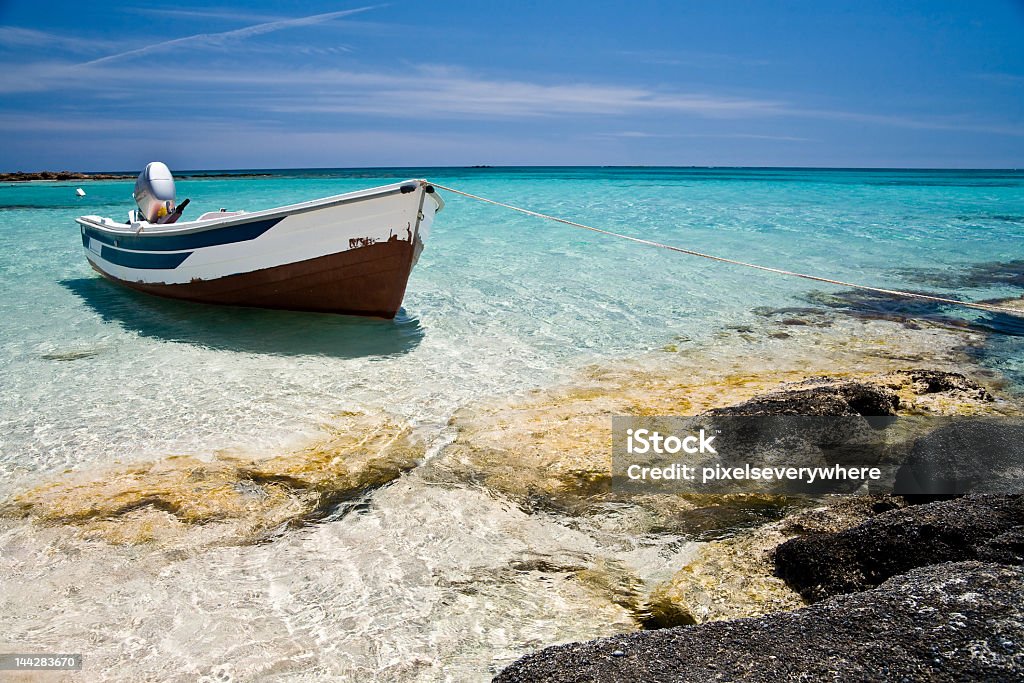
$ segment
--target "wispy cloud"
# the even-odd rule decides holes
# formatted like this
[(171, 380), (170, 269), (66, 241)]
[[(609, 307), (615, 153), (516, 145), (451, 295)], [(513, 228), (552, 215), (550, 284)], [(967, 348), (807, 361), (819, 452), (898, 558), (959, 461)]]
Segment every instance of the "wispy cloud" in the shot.
[(110, 48), (115, 45), (112, 41), (86, 39), (74, 36), (11, 26), (0, 26), (0, 47), (15, 48), (36, 48), (51, 51), (55, 49), (81, 53), (92, 52)]
[[(652, 117), (626, 125), (645, 125), (660, 116), (671, 123), (660, 126), (661, 130), (676, 128), (674, 116), (749, 122), (794, 121), (789, 129), (799, 132), (800, 121), (835, 121), (905, 129), (969, 132), (1012, 137), (1024, 137), (1024, 125), (1016, 121), (987, 120), (967, 114), (939, 116), (935, 115), (849, 111), (819, 108), (788, 99), (684, 91), (632, 84), (559, 82), (548, 79), (498, 79), (449, 65), (409, 65), (404, 69), (343, 70), (328, 68), (213, 68), (183, 59), (173, 67), (157, 65), (147, 70), (147, 77), (178, 94), (174, 102), (187, 110), (193, 102), (201, 102), (204, 113), (236, 118), (240, 109), (273, 119), (309, 122), (337, 121), (333, 115), (368, 116), (393, 119), (474, 120), (522, 120), (547, 118)], [(110, 56), (75, 66), (64, 63), (31, 63), (8, 69), (0, 83), (0, 92), (91, 92), (93, 103), (121, 98), (127, 107), (118, 112), (126, 117), (138, 96), (138, 70), (133, 64), (117, 62), (117, 58), (163, 48), (196, 37), (192, 36)], [(257, 25), (221, 34), (199, 34), (230, 39), (262, 34), (302, 20), (306, 25), (368, 9), (360, 9)], [(808, 140), (798, 135), (774, 135), (742, 131), (718, 133), (724, 137), (803, 142)], [(657, 134), (633, 128), (619, 137), (652, 137)], [(75, 104), (81, 112), (89, 98), (84, 98)], [(331, 50), (318, 45), (310, 50)]]
[(297, 52), (304, 55), (313, 56), (331, 56), (343, 53), (350, 53), (353, 51), (351, 47), (344, 45), (335, 45), (330, 47), (320, 47), (306, 46), (298, 48)]
[(811, 142), (815, 140), (809, 138), (796, 136), (749, 133), (738, 132), (734, 133), (716, 133), (712, 132), (690, 133), (655, 133), (644, 131), (628, 130), (619, 132), (599, 133), (593, 137), (629, 139), (669, 139), (692, 138), (729, 139), (746, 139), (793, 142)]
[(217, 8), (195, 9), (173, 8), (134, 7), (125, 9), (127, 12), (151, 16), (157, 16), (188, 19), (220, 19), (238, 22), (271, 22), (283, 20), (289, 18), (284, 16), (241, 12), (237, 9), (225, 8)]
[(334, 85), (333, 94), (306, 100), (290, 97), (267, 104), (267, 110), (294, 113), (353, 113), (424, 117), (457, 116), (496, 118), (515, 118), (566, 115), (620, 115), (651, 111), (687, 113), (710, 117), (733, 117), (769, 113), (782, 106), (782, 102), (752, 98), (741, 98), (703, 93), (679, 93), (632, 86), (577, 83), (540, 83), (518, 80), (494, 80), (464, 74), (452, 75), (446, 70), (433, 67), (424, 67), (406, 75), (333, 71), (287, 75), (288, 81), (295, 84), (295, 77), (309, 85)]
[(712, 52), (681, 51), (637, 50), (619, 50), (615, 54), (646, 64), (669, 66), (698, 66), (702, 67), (721, 66), (762, 67), (771, 63), (768, 59), (747, 57), (735, 54)]
[[(197, 98), (212, 90), (221, 95), (232, 94), (232, 109), (244, 102), (265, 112), (317, 114), (372, 114), (398, 118), (467, 118), (502, 119), (572, 115), (619, 115), (652, 112), (685, 113), (709, 117), (732, 118), (771, 113), (786, 105), (781, 101), (723, 96), (707, 93), (683, 93), (634, 86), (576, 83), (542, 83), (523, 80), (492, 79), (454, 68), (431, 65), (411, 67), (404, 71), (313, 69), (247, 69), (243, 71), (179, 66), (173, 68), (156, 66), (146, 71), (149, 78), (168, 87), (179, 85)], [(49, 89), (62, 91), (86, 89), (109, 96), (137, 92), (137, 69), (99, 60), (72, 70), (61, 64), (38, 64), (25, 66), (0, 85), (0, 92)]]
[[(571, 141), (489, 135), (461, 130), (434, 130), (429, 136), (412, 127), (386, 128), (354, 126), (337, 129), (273, 125), (259, 121), (193, 121), (161, 116), (150, 120), (114, 118), (104, 128), (102, 119), (76, 120), (60, 117), (0, 117), (0, 133), (12, 126), (34, 133), (19, 136), (14, 146), (26, 149), (25, 155), (33, 161), (24, 164), (25, 170), (62, 167), (130, 169), (158, 157), (173, 168), (266, 168), (269, 162), (282, 167), (395, 166), (436, 164), (440, 158), (457, 165), (489, 163), (499, 159), (511, 164), (560, 163), (572, 158)], [(167, 140), (187, 140), (189, 144), (167, 145)], [(161, 130), (161, 140), (153, 140), (153, 128)], [(39, 145), (40, 136), (45, 136), (51, 144)]]
[(380, 6), (367, 6), (359, 8), (286, 19), (280, 19), (251, 25), (237, 29), (215, 33), (201, 33), (151, 44), (138, 48), (117, 53), (79, 64), (82, 67), (94, 66), (182, 46), (218, 46), (277, 31), (314, 25), (374, 9)]
[(976, 74), (976, 78), (992, 83), (1003, 86), (1012, 87), (1024, 87), (1024, 75), (998, 72), (986, 73)]
[(767, 140), (794, 142), (813, 142), (814, 139), (805, 137), (784, 135), (758, 134), (752, 133), (733, 133), (729, 134), (713, 134), (709, 137), (736, 139)]
[(152, 129), (154, 122), (141, 119), (129, 119), (121, 117), (106, 117), (102, 118), (84, 117), (69, 115), (63, 116), (28, 114), (0, 114), (0, 131), (22, 133), (38, 132), (49, 133), (84, 133), (107, 132), (114, 130), (125, 131)]
[[(592, 83), (545, 83), (523, 80), (492, 79), (454, 67), (425, 65), (403, 71), (315, 69), (247, 69), (243, 71), (180, 66), (150, 69), (149, 78), (204, 101), (204, 111), (216, 110), (216, 102), (230, 102), (232, 113), (243, 103), (252, 111), (281, 116), (346, 114), (382, 116), (392, 118), (503, 120), (569, 116), (606, 117), (651, 114), (677, 114), (713, 119), (746, 120), (795, 119), (850, 122), (894, 128), (970, 132), (1017, 137), (1024, 136), (1024, 126), (1016, 122), (985, 121), (967, 115), (939, 117), (820, 109), (785, 100), (675, 91), (641, 86)], [(67, 65), (40, 63), (12, 71), (0, 85), (0, 93), (50, 89), (64, 91), (88, 89), (108, 99), (137, 94), (137, 69), (106, 62), (68, 70)], [(220, 96), (211, 102), (204, 97), (213, 91)], [(729, 133), (754, 138), (756, 133)]]
[(881, 114), (847, 111), (792, 108), (783, 110), (783, 113), (804, 118), (856, 122), (891, 127), (924, 130), (940, 130), (969, 132), (1018, 137), (1024, 137), (1024, 124), (986, 121), (968, 116), (947, 116), (943, 118), (893, 114)]

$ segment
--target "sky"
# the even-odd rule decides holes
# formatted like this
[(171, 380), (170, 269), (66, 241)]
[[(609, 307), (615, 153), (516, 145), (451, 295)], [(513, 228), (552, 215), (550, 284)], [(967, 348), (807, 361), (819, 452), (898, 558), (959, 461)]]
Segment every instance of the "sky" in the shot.
[(547, 0), (395, 2), (179, 1), (136, 2), (0, 0), (0, 171), (56, 169), (132, 171), (157, 158), (175, 169), (211, 169), (498, 165), (602, 165), (1024, 168), (1024, 0), (745, 1), (635, 0), (620, 2)]

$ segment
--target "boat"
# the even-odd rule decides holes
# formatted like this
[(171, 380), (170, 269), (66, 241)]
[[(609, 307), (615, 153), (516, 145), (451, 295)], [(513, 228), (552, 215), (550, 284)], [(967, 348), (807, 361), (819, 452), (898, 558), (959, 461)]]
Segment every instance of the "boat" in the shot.
[(415, 179), (265, 210), (207, 212), (190, 221), (179, 221), (190, 199), (176, 205), (174, 178), (164, 163), (151, 161), (138, 177), (133, 195), (138, 208), (129, 212), (128, 222), (92, 215), (77, 217), (85, 254), (91, 266), (106, 278), (133, 289), (155, 295), (203, 303), (394, 318), (401, 306), (410, 274), (419, 257), (436, 213), (443, 209), (445, 203), (426, 179)]

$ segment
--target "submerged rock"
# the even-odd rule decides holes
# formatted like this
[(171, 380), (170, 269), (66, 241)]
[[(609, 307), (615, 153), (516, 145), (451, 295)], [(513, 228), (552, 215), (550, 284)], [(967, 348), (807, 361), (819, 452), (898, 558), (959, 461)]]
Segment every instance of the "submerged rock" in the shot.
[(937, 564), (891, 579), (874, 590), (832, 598), (803, 609), (760, 617), (630, 634), (586, 642), (550, 647), (522, 658), (503, 670), (494, 680), (499, 683), (550, 683), (699, 682), (721, 680), (749, 682), (854, 680), (861, 681), (905, 681), (1020, 680), (1024, 671), (1024, 568), (976, 562)]
[(780, 521), (768, 523), (753, 529), (742, 530), (727, 538), (698, 544), (693, 557), (668, 580), (652, 591), (639, 621), (647, 628), (659, 628), (762, 615), (773, 612), (796, 609), (806, 605), (801, 596), (774, 573), (773, 552), (779, 544), (799, 534), (832, 532), (852, 527), (881, 512), (906, 505), (902, 499), (885, 496), (844, 496), (828, 496), (826, 504), (793, 512)]
[(975, 559), (1016, 564), (1024, 563), (1024, 497), (985, 495), (914, 506), (883, 513), (853, 528), (835, 533), (817, 534), (792, 539), (780, 545), (775, 552), (776, 574), (809, 600), (867, 589), (912, 568), (944, 562)]
[(798, 594), (772, 573), (770, 551), (787, 537), (781, 534), (778, 524), (771, 524), (752, 531), (742, 532), (731, 538), (703, 543), (697, 549), (693, 558), (673, 575), (671, 579), (655, 588), (650, 595), (641, 618), (642, 626), (651, 629), (762, 615), (767, 613), (799, 608), (805, 604)]
[[(592, 504), (616, 499), (611, 488), (612, 415), (691, 415), (736, 397), (744, 399), (799, 374), (781, 371), (762, 375), (731, 373), (714, 377), (680, 376), (666, 372), (630, 370), (595, 369), (583, 384), (461, 409), (451, 420), (457, 432), (454, 442), (429, 466), (435, 476), (469, 480), (507, 496), (526, 508), (551, 508), (581, 514)], [(670, 499), (660, 496), (656, 511), (667, 518), (698, 506), (675, 495)]]
[(335, 504), (393, 480), (418, 462), (424, 451), (406, 426), (351, 413), (323, 440), (303, 450), (285, 455), (259, 459), (220, 456), (207, 461), (187, 455), (111, 468), (101, 472), (68, 476), (21, 493), (0, 507), (0, 514), (10, 517), (26, 517), (45, 524), (72, 525), (85, 536), (115, 543), (171, 542), (188, 531), (202, 527), (205, 540), (220, 542), (253, 542), (284, 525), (312, 519), (329, 512)]
[[(717, 370), (673, 366), (657, 369), (593, 369), (583, 383), (459, 410), (451, 422), (457, 431), (454, 441), (430, 467), (436, 476), (472, 481), (509, 497), (527, 508), (551, 508), (578, 515), (594, 504), (622, 499), (654, 509), (666, 526), (681, 518), (681, 513), (711, 505), (706, 496), (661, 495), (646, 496), (612, 491), (612, 416), (698, 415), (712, 417), (796, 415), (849, 418), (841, 422), (821, 422), (822, 442), (839, 445), (853, 460), (860, 445), (872, 442), (864, 434), (872, 430), (862, 416), (997, 415), (1020, 410), (994, 399), (986, 390), (963, 375), (943, 370), (887, 367), (892, 361), (881, 362), (869, 372), (809, 376), (806, 363), (795, 369), (781, 356), (770, 370), (740, 372), (739, 365)], [(910, 425), (886, 446), (915, 439), (934, 425)], [(807, 465), (826, 465), (832, 461), (815, 446), (803, 455)], [(736, 457), (747, 458), (749, 449), (733, 449)], [(804, 440), (814, 446), (812, 435)]]
[[(988, 300), (983, 302), (1018, 311), (1024, 315), (1024, 294), (1022, 296), (1015, 298)], [(1016, 270), (1013, 276), (1017, 279), (1017, 283), (1024, 282), (1024, 261), (1015, 261)]]

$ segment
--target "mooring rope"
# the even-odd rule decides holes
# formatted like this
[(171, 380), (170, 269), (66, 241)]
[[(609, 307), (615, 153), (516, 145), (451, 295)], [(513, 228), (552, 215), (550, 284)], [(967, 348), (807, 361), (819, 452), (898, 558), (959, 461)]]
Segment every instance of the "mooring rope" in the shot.
[(715, 261), (782, 275), (856, 289), (900, 297), (916, 299), (1024, 317), (1024, 311), (990, 304), (965, 301), (905, 291), (889, 289), (859, 284), (736, 260), (619, 233), (587, 225), (562, 218), (545, 214), (473, 194), (442, 185), (435, 182), (430, 182), (435, 188), (461, 195), (471, 199), (498, 206), (532, 216), (553, 221), (574, 227), (646, 245)]

